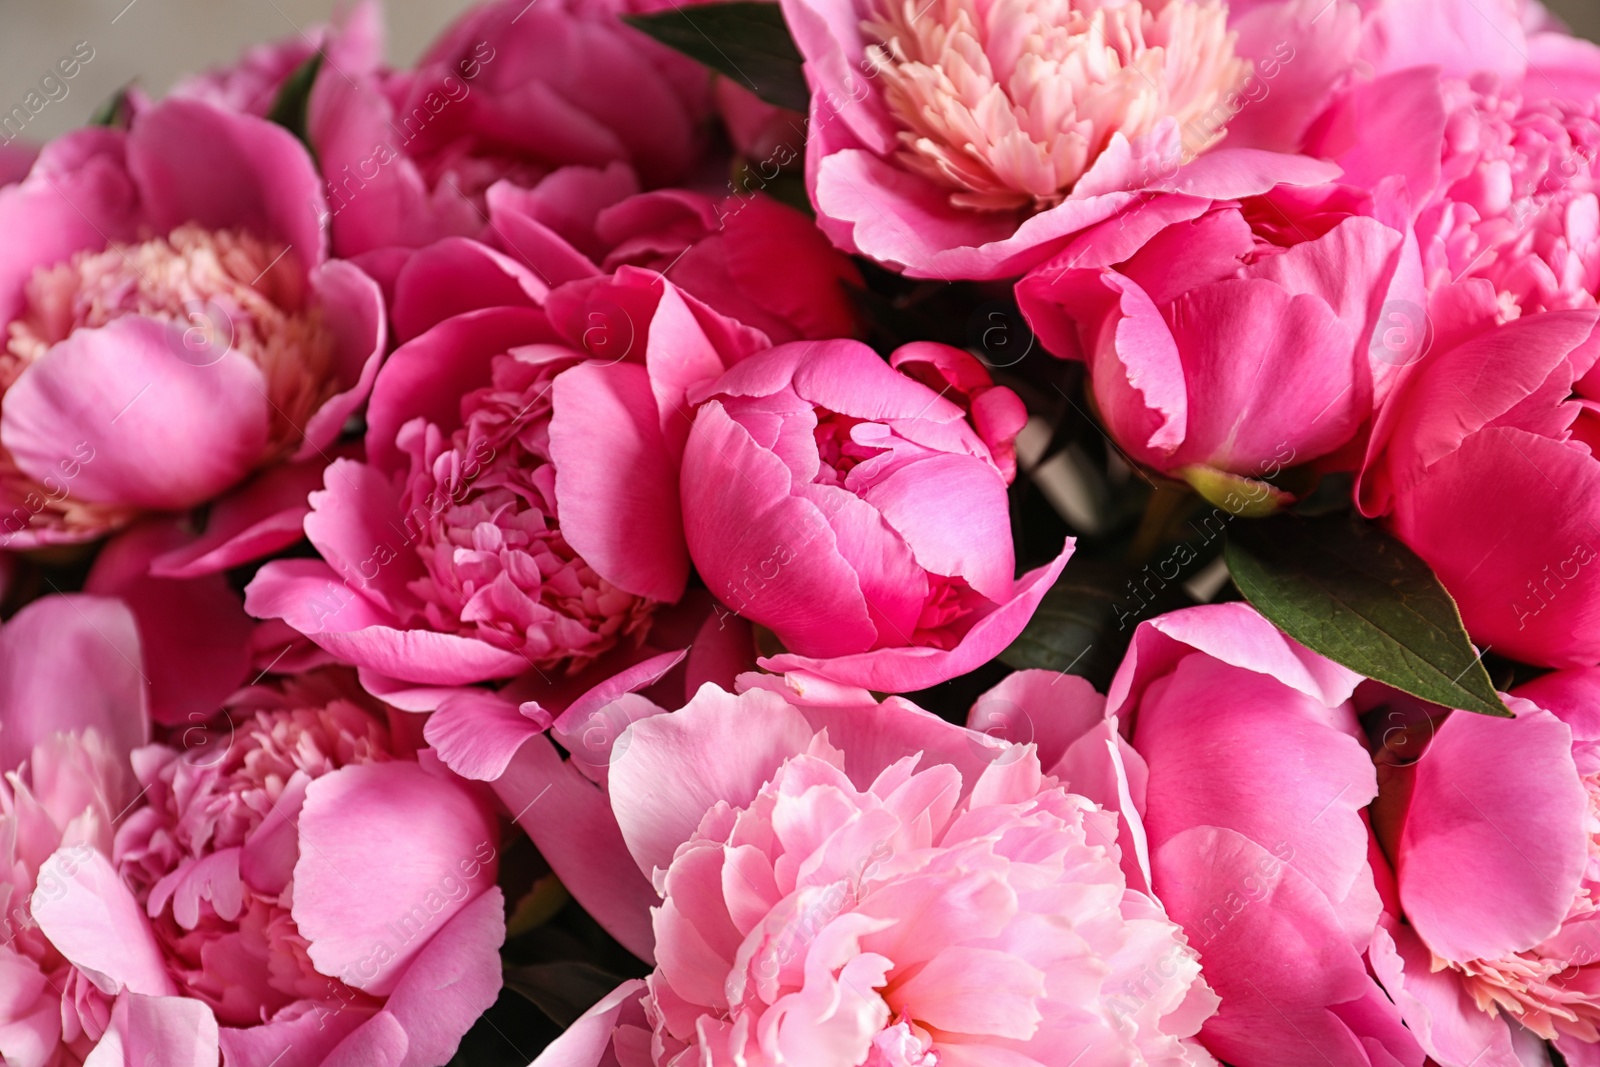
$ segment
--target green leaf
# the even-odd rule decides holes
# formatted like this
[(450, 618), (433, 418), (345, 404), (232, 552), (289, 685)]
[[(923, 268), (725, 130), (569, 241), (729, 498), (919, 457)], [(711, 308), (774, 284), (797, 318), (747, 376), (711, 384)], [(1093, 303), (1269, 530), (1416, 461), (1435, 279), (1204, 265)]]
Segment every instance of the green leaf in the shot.
[(744, 86), (768, 103), (805, 113), (809, 105), (809, 92), (801, 70), (802, 58), (784, 22), (778, 3), (741, 1), (736, 2), (697, 4), (649, 14), (625, 16), (625, 20), (650, 36)]
[(309, 96), (323, 61), (323, 55), (319, 52), (312, 55), (287, 76), (282, 84), (272, 106), (266, 116), (271, 121), (285, 128), (304, 144), (315, 159), (315, 151), (310, 142), (307, 129), (307, 111)]
[(128, 89), (126, 86), (118, 90), (97, 107), (88, 120), (87, 125), (93, 127), (126, 128), (128, 118)]
[(1282, 515), (1265, 521), (1232, 523), (1227, 538), (1226, 558), (1234, 583), (1260, 613), (1301, 644), (1357, 672), (1438, 705), (1496, 716), (1510, 716), (1473, 648), (1456, 605), (1427, 565), (1404, 545), (1374, 525), (1343, 516), (1316, 518)]

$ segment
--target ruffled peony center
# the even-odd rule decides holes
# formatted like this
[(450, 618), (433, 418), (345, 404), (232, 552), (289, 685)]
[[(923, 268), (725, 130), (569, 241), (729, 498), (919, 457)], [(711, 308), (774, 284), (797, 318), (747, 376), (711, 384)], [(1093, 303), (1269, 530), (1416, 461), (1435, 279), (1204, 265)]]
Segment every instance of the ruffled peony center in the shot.
[(279, 688), (251, 690), (223, 726), (186, 732), (184, 752), (158, 745), (139, 752), (135, 761), (149, 804), (130, 816), (116, 838), (114, 858), (120, 873), (148, 914), (171, 975), (184, 994), (206, 1002), (224, 1025), (255, 1026), (299, 1001), (363, 1006), (372, 998), (316, 971), (292, 914), (294, 845), (285, 850), (285, 827), (292, 829), (308, 783), (341, 767), (393, 759), (388, 726), (346, 676), (331, 673), (294, 679)]
[[(887, 769), (866, 789), (858, 789), (844, 773), (843, 757), (820, 733), (805, 753), (786, 762), (747, 808), (714, 807), (656, 880), (665, 900), (655, 914), (658, 968), (650, 979), (644, 1010), (654, 1029), (654, 1063), (835, 1063), (890, 1067), (926, 1067), (959, 1057), (961, 1062), (1065, 1062), (1081, 1049), (1097, 1048), (1108, 1062), (1183, 1062), (1183, 1042), (1210, 1012), (1198, 962), (1179, 931), (1146, 897), (1131, 905), (1114, 850), (1115, 819), (1041, 775), (1033, 752), (989, 769), (966, 800), (956, 768), (942, 764), (917, 773), (915, 754)], [(1117, 994), (1158, 957), (1173, 975), (1156, 995), (1136, 1004)], [(1193, 992), (1200, 1009), (1191, 1020), (1176, 1013)]]
[(1594, 101), (1528, 100), (1502, 89), (1487, 75), (1469, 82), (1447, 81), (1444, 86), (1447, 113), (1440, 197), (1418, 219), (1417, 227), (1432, 288), (1469, 277), (1485, 279), (1497, 288), (1505, 321), (1536, 311), (1593, 307), (1600, 292), (1600, 108)]
[(338, 389), (334, 371), (335, 341), (308, 295), (303, 271), (288, 247), (235, 231), (213, 231), (188, 223), (165, 236), (133, 244), (114, 243), (102, 252), (78, 252), (67, 261), (38, 269), (25, 286), (25, 309), (10, 324), (6, 349), (0, 356), (0, 391), (8, 387), (24, 369), (78, 328), (96, 328), (129, 314), (170, 323), (174, 356), (201, 365), (217, 360), (230, 349), (250, 359), (261, 370), (273, 411), (266, 461), (291, 451), (299, 443), (307, 420)]
[(551, 388), (555, 376), (576, 361), (573, 353), (532, 349), (495, 358), (491, 385), (462, 398), (463, 424), (447, 442), (420, 420), (405, 428), (400, 441), (415, 457), (405, 517), (407, 536), (415, 536), (426, 576), (409, 584), (431, 629), (470, 636), (521, 654), (537, 669), (563, 667), (572, 673), (618, 645), (643, 639), (656, 603), (622, 591), (596, 573), (562, 536), (550, 450)]
[(1046, 209), (1060, 203), (1118, 135), (1132, 140), (1152, 132), (1165, 120), (1176, 120), (1186, 154), (1200, 152), (1221, 138), (1227, 114), (1220, 102), (1246, 77), (1247, 64), (1234, 55), (1234, 35), (1227, 32), (1227, 6), (1215, 0), (1109, 4), (1086, 0), (868, 0), (861, 31), (870, 43), (866, 56), (883, 85), (883, 99), (899, 128), (899, 158), (912, 169), (952, 192), (955, 206), (981, 210)]

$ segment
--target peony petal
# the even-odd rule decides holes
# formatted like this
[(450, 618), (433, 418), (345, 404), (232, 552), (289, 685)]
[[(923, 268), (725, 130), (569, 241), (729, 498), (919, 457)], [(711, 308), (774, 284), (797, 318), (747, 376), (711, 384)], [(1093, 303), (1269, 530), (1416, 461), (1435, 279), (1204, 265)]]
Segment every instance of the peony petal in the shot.
[(585, 363), (557, 375), (552, 386), (553, 413), (549, 424), (550, 454), (556, 469), (555, 489), (564, 539), (600, 576), (626, 592), (660, 602), (673, 603), (683, 595), (690, 566), (682, 536), (676, 464), (663, 439), (648, 374), (641, 365)]
[(645, 993), (645, 983), (639, 980), (630, 980), (622, 984), (590, 1008), (540, 1054), (530, 1067), (601, 1067), (611, 1046), (612, 1036), (620, 1017), (629, 1004)]
[(547, 738), (535, 737), (521, 747), (494, 786), (497, 795), (525, 831), (561, 881), (583, 908), (628, 950), (645, 961), (653, 961), (654, 937), (649, 910), (660, 901), (647, 877), (633, 861), (605, 794), (570, 761), (563, 761)]
[(95, 596), (75, 594), (37, 599), (0, 626), (0, 767), (17, 768), (29, 759), (35, 746), (54, 733), (92, 728), (100, 732), (120, 759), (149, 742), (148, 693), (135, 614), (121, 601)]
[[(1156, 889), (1170, 916), (1184, 927), (1191, 946), (1200, 952), (1206, 978), (1223, 1002), (1200, 1032), (1205, 1046), (1228, 1061), (1262, 1067), (1304, 1067), (1309, 1061), (1334, 1067), (1373, 1067), (1361, 1038), (1332, 1008), (1364, 999), (1376, 991), (1359, 954), (1350, 944), (1322, 893), (1288, 863), (1230, 830), (1198, 826), (1161, 843), (1151, 856)], [(1409, 1067), (1421, 1067), (1421, 1049), (1393, 1049), (1390, 1054)]]
[(160, 233), (190, 222), (212, 229), (243, 229), (265, 239), (283, 242), (307, 274), (327, 258), (327, 236), (321, 225), (326, 209), (323, 184), (304, 145), (285, 128), (269, 121), (193, 100), (170, 99), (137, 116), (128, 137), (128, 168), (137, 180), (150, 224)]
[(542, 733), (545, 725), (519, 713), (517, 706), (490, 692), (466, 688), (444, 698), (427, 721), (424, 737), (452, 771), (468, 779), (493, 782), (502, 775), (520, 747), (528, 740)]
[(1435, 955), (1458, 962), (1499, 957), (1530, 948), (1556, 932), (1571, 905), (1586, 865), (1588, 801), (1573, 761), (1571, 729), (1548, 712), (1523, 706), (1515, 721), (1454, 711), (1438, 729), (1415, 767), (1415, 780), (1399, 848), (1398, 876), (1400, 899), (1409, 921)]
[(60, 849), (41, 867), (30, 903), (33, 920), (58, 951), (109, 996), (125, 990), (157, 997), (176, 996), (178, 990), (168, 973), (162, 952), (143, 910), (102, 853), (83, 845)]
[(248, 642), (254, 627), (238, 596), (219, 573), (192, 579), (159, 578), (149, 574), (151, 560), (186, 539), (176, 523), (156, 520), (140, 524), (117, 536), (99, 554), (83, 585), (86, 593), (119, 597), (133, 611), (138, 624), (151, 717), (165, 727), (205, 723), (246, 679), (248, 667)]
[(39, 480), (50, 479), (74, 457), (82, 461), (71, 487), (84, 500), (177, 511), (202, 503), (247, 476), (265, 455), (268, 430), (268, 402), (261, 370), (243, 353), (230, 349), (214, 362), (201, 366), (179, 357), (183, 346), (172, 325), (130, 315), (98, 328), (77, 330), (28, 367), (6, 393), (0, 440), (25, 472)]
[(805, 750), (813, 733), (798, 711), (769, 692), (753, 691), (734, 696), (707, 685), (679, 712), (645, 719), (630, 726), (614, 749), (610, 771), (610, 795), (617, 820), (632, 855), (644, 873), (667, 868), (678, 845), (689, 839), (705, 812), (721, 801), (735, 807), (747, 805), (784, 760)]
[(1049, 564), (1029, 572), (1017, 580), (1014, 597), (975, 622), (954, 649), (946, 650), (929, 647), (890, 647), (828, 659), (786, 653), (757, 660), (760, 666), (771, 671), (814, 675), (829, 681), (884, 693), (904, 693), (928, 688), (973, 670), (997, 656), (1020, 633), (1072, 554), (1075, 541), (1068, 537), (1061, 554)]
[[(494, 817), (464, 784), (431, 775), (414, 763), (394, 762), (344, 766), (310, 784), (299, 822), (301, 852), (295, 868), (293, 916), (317, 970), (375, 995), (392, 993), (431, 941), (494, 884), (499, 833)], [(392, 847), (399, 840), (407, 842), (404, 850)]]

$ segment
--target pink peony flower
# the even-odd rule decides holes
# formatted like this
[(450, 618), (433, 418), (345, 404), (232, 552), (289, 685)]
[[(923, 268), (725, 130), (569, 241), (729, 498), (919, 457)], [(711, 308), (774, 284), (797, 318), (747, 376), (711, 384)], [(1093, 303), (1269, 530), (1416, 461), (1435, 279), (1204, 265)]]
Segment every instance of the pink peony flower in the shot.
[(326, 177), (334, 247), (344, 257), (393, 246), (420, 247), (446, 236), (478, 236), (489, 222), (484, 193), (502, 178), (527, 186), (562, 166), (625, 163), (651, 188), (686, 179), (699, 159), (710, 102), (710, 77), (696, 64), (619, 21), (620, 6), (588, 0), (548, 0), (532, 7), (519, 0), (504, 0), (474, 7), (433, 44), (413, 70), (348, 77), (330, 68), (320, 75), (309, 105), (308, 130)]
[(1500, 300), (1502, 321), (1535, 311), (1593, 307), (1600, 288), (1600, 167), (1600, 116), (1592, 103), (1600, 84), (1600, 47), (1548, 29), (1523, 30), (1515, 3), (1461, 4), (1459, 0), (1432, 0), (1428, 3), (1384, 3), (1367, 19), (1363, 47), (1379, 77), (1349, 86), (1310, 132), (1305, 150), (1340, 163), (1346, 182), (1374, 188), (1401, 186), (1411, 200), (1428, 290), (1480, 279), (1492, 285)]
[[(735, 697), (708, 686), (680, 712), (645, 716), (618, 739), (609, 771), (610, 802), (633, 858), (655, 880), (655, 972), (596, 1006), (537, 1061), (543, 1067), (711, 1062), (875, 1064), (1021, 1063), (1204, 1064), (1215, 1062), (1189, 1038), (1216, 1005), (1181, 934), (1154, 900), (1124, 882), (1117, 817), (1042, 772), (1033, 748), (995, 743), (894, 699), (877, 709), (798, 707), (760, 689)], [(1135, 1004), (1120, 993), (1141, 980), (1151, 995)]]
[(784, 0), (784, 13), (804, 57), (812, 91), (807, 177), (819, 224), (837, 245), (918, 277), (988, 279), (1016, 275), (1052, 255), (1079, 230), (1108, 219), (1144, 196), (1168, 190), (1224, 199), (1259, 194), (1281, 183), (1316, 184), (1336, 174), (1319, 162), (1259, 150), (1219, 147), (1253, 67), (1236, 53), (1225, 4), (1212, 0), (1109, 4), (1048, 0), (989, 7), (964, 0), (943, 0), (931, 7), (874, 0)]
[[(563, 167), (526, 189), (500, 181), (487, 194), (490, 222), (483, 244), (502, 255), (479, 257), (473, 269), (495, 273), (498, 286), (536, 304), (540, 293), (568, 281), (598, 278), (628, 265), (653, 270), (724, 315), (764, 332), (773, 342), (858, 336), (864, 328), (853, 294), (863, 283), (853, 262), (833, 248), (804, 214), (758, 192), (716, 197), (681, 188), (640, 194), (632, 172), (623, 164), (603, 168)], [(480, 298), (462, 283), (463, 244), (446, 239), (408, 255), (394, 255), (394, 315), (402, 341), (417, 331), (418, 309), (438, 302), (441, 293), (457, 291), (464, 305)], [(436, 322), (436, 313), (429, 308), (421, 317)]]
[(384, 39), (382, 11), (375, 0), (359, 0), (336, 25), (315, 25), (279, 41), (250, 47), (233, 63), (180, 79), (169, 91), (167, 96), (199, 100), (224, 108), (264, 118), (270, 114), (287, 80), (305, 63), (320, 54), (322, 66), (345, 76), (367, 75), (377, 70), (383, 59)]
[[(680, 383), (715, 374), (729, 361), (764, 344), (760, 335), (722, 319), (654, 275), (632, 270), (552, 299), (548, 315), (517, 289), (524, 306), (499, 305), (501, 290), (474, 285), (498, 277), (469, 270), (494, 252), (470, 242), (455, 242), (464, 270), (451, 291), (430, 291), (412, 315), (438, 309), (442, 319), (396, 350), (380, 374), (367, 415), (366, 461), (338, 460), (328, 467), (324, 490), (312, 494), (305, 532), (323, 559), (271, 561), (247, 588), (246, 607), (255, 617), (283, 619), (337, 657), (380, 677), (433, 685), (459, 685), (522, 674), (572, 674), (614, 649), (634, 649), (643, 641), (657, 607), (682, 597), (689, 574), (677, 493), (677, 462), (687, 428)], [(451, 316), (442, 306), (458, 300), (490, 303)]]
[[(785, 344), (748, 359), (689, 395), (699, 406), (683, 458), (682, 495), (686, 539), (695, 566), (712, 593), (743, 616), (773, 631), (787, 651), (760, 661), (768, 670), (805, 672), (880, 692), (909, 692), (964, 674), (992, 658), (1016, 636), (1071, 554), (1071, 539), (1054, 562), (1015, 579), (1007, 496), (1009, 446), (1024, 419), (1021, 402), (1007, 390), (982, 391), (972, 379), (988, 379), (971, 355), (929, 343), (905, 346), (886, 363), (858, 341)], [(893, 367), (911, 362), (971, 399), (972, 412)]]
[(240, 486), (256, 473), (315, 466), (370, 389), (385, 344), (381, 292), (350, 264), (326, 261), (326, 236), (316, 223), (322, 202), (312, 161), (292, 136), (269, 122), (178, 99), (137, 115), (129, 132), (87, 128), (48, 146), (24, 182), (0, 189), (0, 215), (12, 235), (11, 252), (0, 271), (0, 317), (8, 326), (0, 359), (0, 509), (7, 548), (96, 539), (149, 511), (183, 511), (237, 490), (238, 506), (211, 532), (210, 570), (230, 566), (293, 541), (293, 535), (235, 537), (267, 525), (286, 503)]
[(1381, 768), (1381, 793), (1372, 818), (1397, 875), (1397, 901), (1373, 945), (1372, 966), (1433, 1061), (1448, 1067), (1470, 1064), (1512, 1067), (1546, 1060), (1538, 1039), (1553, 1040), (1569, 1064), (1585, 1067), (1600, 1061), (1600, 990), (1593, 967), (1600, 944), (1600, 808), (1600, 756), (1595, 673), (1592, 669), (1551, 673), (1517, 690), (1509, 699), (1515, 721), (1434, 709), (1441, 716), (1415, 762)]
[(1546, 312), (1496, 327), (1500, 307), (1491, 286), (1480, 280), (1436, 294), (1429, 311), (1436, 335), (1429, 355), (1410, 367), (1377, 420), (1358, 488), (1358, 501), (1367, 516), (1385, 516), (1392, 530), (1433, 568), (1459, 606), (1468, 630), (1478, 644), (1522, 661), (1551, 666), (1588, 666), (1600, 661), (1600, 586), (1594, 509), (1600, 469), (1593, 450), (1600, 441), (1592, 411), (1600, 389), (1590, 370), (1596, 358), (1595, 311)]
[(132, 615), (119, 602), (95, 596), (53, 596), (30, 604), (0, 627), (0, 862), (0, 1058), (11, 1067), (65, 1067), (82, 1063), (108, 1029), (117, 992), (110, 980), (82, 974), (40, 927), (35, 913), (66, 893), (66, 880), (93, 856), (109, 856), (116, 824), (137, 796), (128, 753), (149, 741), (138, 637)]
[(133, 753), (144, 802), (119, 828), (111, 861), (98, 854), (82, 865), (57, 899), (34, 907), (43, 931), (79, 969), (132, 985), (132, 967), (154, 968), (166, 999), (158, 1013), (173, 1031), (196, 1018), (194, 1062), (215, 1063), (219, 1046), (225, 1065), (391, 1062), (444, 1063), (459, 1039), (499, 992), (503, 900), (496, 885), (499, 825), (477, 795), (460, 781), (420, 763), (392, 716), (359, 690), (349, 673), (331, 671), (240, 692), (228, 705), (226, 725), (184, 733), (182, 749), (158, 744)]
[[(1337, 1067), (1422, 1067), (1424, 1052), (1367, 968), (1390, 876), (1387, 865), (1371, 849), (1364, 809), (1378, 792), (1376, 776), (1350, 697), (1361, 678), (1288, 640), (1247, 605), (1233, 602), (1178, 611), (1141, 624), (1107, 695), (1105, 710), (1136, 749), (1133, 799), (1144, 821), (1152, 889), (1199, 955), (1203, 977), (1221, 997), (1221, 1008), (1205, 1024), (1199, 1038), (1215, 1056), (1241, 1067), (1293, 1067), (1321, 1061)], [(1036, 683), (1034, 698), (1014, 700), (1036, 723), (1053, 710), (1047, 684)]]
[[(1446, 81), (1442, 87), (1446, 117), (1440, 192), (1416, 222), (1432, 289), (1464, 277), (1487, 279), (1501, 297), (1504, 318), (1550, 309), (1593, 307), (1600, 285), (1600, 110), (1592, 97), (1570, 101), (1546, 98), (1547, 89), (1536, 80), (1518, 90), (1502, 88), (1482, 77), (1471, 83)], [(1600, 49), (1596, 49), (1595, 70), (1600, 77)]]
[(1287, 190), (1240, 202), (1215, 203), (1187, 197), (1162, 197), (1081, 235), (1054, 261), (1033, 271), (1017, 285), (1018, 300), (1033, 329), (1052, 353), (1088, 364), (1095, 403), (1112, 436), (1133, 460), (1190, 482), (1220, 504), (1232, 493), (1241, 501), (1229, 510), (1271, 509), (1283, 495), (1260, 481), (1285, 467), (1328, 456), (1352, 442), (1369, 418), (1375, 401), (1401, 366), (1421, 356), (1420, 333), (1411, 347), (1385, 345), (1394, 307), (1422, 307), (1414, 252), (1406, 254), (1404, 210), (1354, 189), (1330, 185), (1314, 192)]

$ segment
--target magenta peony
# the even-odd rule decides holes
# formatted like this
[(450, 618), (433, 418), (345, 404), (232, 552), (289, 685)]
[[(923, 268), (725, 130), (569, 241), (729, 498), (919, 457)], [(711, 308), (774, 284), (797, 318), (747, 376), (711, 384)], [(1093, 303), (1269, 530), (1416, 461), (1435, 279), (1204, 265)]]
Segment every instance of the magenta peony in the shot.
[(1006, 491), (1011, 442), (1026, 416), (1018, 399), (1006, 389), (985, 390), (987, 374), (968, 354), (931, 343), (905, 346), (890, 358), (945, 382), (938, 391), (895, 369), (858, 341), (784, 344), (744, 361), (689, 395), (699, 406), (683, 458), (682, 502), (688, 550), (712, 594), (750, 620), (771, 629), (787, 650), (760, 662), (770, 670), (803, 672), (882, 692), (909, 692), (967, 672), (995, 656), (1016, 636), (1071, 554), (1070, 539), (1057, 560), (1016, 579)]
[[(1314, 192), (1286, 190), (1240, 202), (1215, 203), (1186, 197), (1161, 197), (1078, 237), (1058, 258), (1028, 274), (1017, 286), (1017, 298), (1033, 329), (1053, 354), (1087, 363), (1097, 410), (1122, 450), (1134, 460), (1191, 483), (1219, 503), (1237, 495), (1235, 510), (1268, 510), (1283, 495), (1260, 481), (1285, 467), (1329, 456), (1353, 442), (1400, 367), (1422, 356), (1422, 294), (1414, 253), (1406, 256), (1404, 211), (1388, 197), (1377, 200), (1356, 189), (1330, 185)], [(1385, 344), (1397, 306), (1416, 308), (1415, 343)]]
[(408, 255), (395, 255), (395, 324), (401, 341), (415, 335), (419, 307), (428, 323), (437, 320), (437, 304), (457, 292), (464, 305), (482, 299), (482, 284), (491, 284), (534, 303), (544, 291), (568, 281), (597, 278), (626, 266), (658, 271), (679, 288), (727, 316), (764, 333), (772, 342), (857, 336), (864, 328), (854, 301), (862, 279), (851, 261), (832, 247), (804, 214), (758, 192), (717, 198), (684, 188), (640, 193), (631, 171), (620, 163), (602, 169), (575, 166), (558, 169), (527, 189), (499, 181), (487, 193), (490, 224), (481, 239), (500, 256), (475, 256), (471, 275), (462, 275), (465, 247), (460, 240), (443, 240)]
[[(629, 270), (614, 283), (583, 287), (544, 310), (526, 306), (486, 306), (444, 318), (394, 352), (379, 377), (367, 415), (366, 461), (338, 460), (328, 468), (324, 490), (313, 494), (304, 530), (323, 559), (274, 561), (261, 568), (247, 590), (246, 608), (259, 618), (282, 618), (332, 654), (377, 676), (435, 685), (457, 685), (536, 672), (543, 676), (573, 673), (612, 649), (638, 647), (657, 607), (680, 599), (689, 574), (677, 493), (677, 459), (687, 424), (667, 376), (713, 373), (763, 340), (684, 297), (658, 276)], [(466, 273), (452, 291), (429, 292), (433, 307), (455, 299), (498, 301), (498, 289), (472, 288), (474, 276)], [(475, 260), (494, 253), (460, 240), (454, 247)], [(605, 310), (586, 311), (590, 298)]]
[(1591, 369), (1597, 354), (1595, 311), (1547, 312), (1496, 326), (1500, 308), (1489, 286), (1481, 282), (1446, 289), (1432, 301), (1433, 350), (1410, 369), (1378, 418), (1362, 476), (1359, 501), (1365, 514), (1384, 517), (1395, 533), (1428, 562), (1457, 601), (1470, 634), (1480, 644), (1526, 662), (1551, 666), (1588, 666), (1600, 661), (1600, 572), (1594, 512), (1600, 472), (1594, 449), (1600, 442), (1592, 410), (1600, 388)]
[(1571, 1065), (1586, 1067), (1600, 1061), (1600, 985), (1594, 967), (1599, 946), (1600, 828), (1595, 815), (1600, 792), (1600, 735), (1595, 671), (1589, 670), (1551, 673), (1513, 692), (1514, 721), (1452, 711), (1433, 729), (1415, 762), (1382, 768), (1381, 793), (1372, 818), (1397, 875), (1397, 900), (1372, 949), (1373, 968), (1433, 1061), (1449, 1067), (1516, 1067), (1545, 1060), (1538, 1039), (1552, 1039)]
[(183, 511), (236, 489), (226, 521), (211, 532), (210, 570), (231, 566), (295, 540), (281, 529), (268, 536), (233, 536), (259, 530), (289, 504), (245, 481), (262, 470), (319, 470), (323, 455), (370, 390), (385, 343), (381, 293), (372, 281), (346, 262), (326, 262), (326, 236), (316, 222), (323, 202), (311, 159), (290, 134), (264, 121), (192, 101), (171, 101), (137, 115), (130, 130), (83, 129), (49, 146), (24, 181), (0, 190), (0, 214), (13, 238), (0, 282), (0, 316), (7, 324), (7, 344), (0, 356), (0, 520), (5, 548), (97, 539), (147, 511)]
[(681, 711), (644, 717), (618, 739), (610, 771), (610, 801), (632, 856), (656, 885), (654, 973), (598, 1005), (540, 1058), (541, 1067), (719, 1062), (896, 1065), (1022, 1063), (1211, 1064), (1211, 1058), (1189, 1038), (1216, 1005), (1181, 934), (1153, 899), (1125, 884), (1117, 818), (1041, 771), (1035, 750), (985, 739), (895, 700), (877, 709), (796, 707), (760, 689), (737, 697), (707, 687)]

